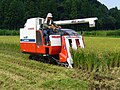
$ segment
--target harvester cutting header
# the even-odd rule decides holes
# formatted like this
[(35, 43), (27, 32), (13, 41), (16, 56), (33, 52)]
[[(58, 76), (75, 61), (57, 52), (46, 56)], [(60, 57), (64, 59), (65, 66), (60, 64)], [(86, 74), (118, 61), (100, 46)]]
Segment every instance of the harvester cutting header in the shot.
[(97, 19), (96, 17), (94, 18), (76, 19), (72, 20), (54, 21), (50, 19), (50, 20), (48, 19), (52, 17), (52, 14), (50, 13), (49, 12), (46, 19), (38, 17), (36, 18), (32, 18), (28, 19), (23, 28), (20, 29), (20, 46), (21, 50), (23, 53), (27, 53), (32, 54), (29, 56), (43, 55), (43, 57), (45, 56), (50, 57), (60, 64), (64, 64), (71, 68), (72, 68), (73, 60), (70, 52), (70, 48), (74, 49), (75, 51), (78, 48), (84, 48), (84, 44), (83, 37), (84, 36), (78, 35), (78, 33), (71, 29), (67, 29), (61, 28), (62, 27), (57, 25), (73, 24), (88, 23), (89, 23), (89, 27), (95, 27), (95, 22)]

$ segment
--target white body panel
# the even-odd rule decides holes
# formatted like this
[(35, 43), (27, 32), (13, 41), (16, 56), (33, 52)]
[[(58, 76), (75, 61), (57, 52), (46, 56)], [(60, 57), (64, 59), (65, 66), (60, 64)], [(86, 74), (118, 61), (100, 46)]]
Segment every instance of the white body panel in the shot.
[(84, 48), (84, 43), (82, 39), (82, 36), (80, 35), (78, 36), (66, 36), (66, 40), (67, 42), (70, 38), (72, 41), (71, 45), (72, 43), (72, 48), (76, 50), (78, 48), (77, 45), (76, 41), (74, 41), (78, 39), (79, 40), (79, 44), (81, 45), (78, 45), (82, 48)]
[(20, 42), (34, 43), (36, 43), (36, 30), (32, 29), (34, 30), (27, 30), (26, 28), (22, 28), (21, 30), (20, 28)]
[(49, 38), (50, 36), (51, 46), (61, 46), (61, 39), (60, 35), (50, 35)]
[(28, 43), (36, 43), (36, 30), (39, 30), (41, 25), (43, 24), (44, 19), (42, 18), (30, 18), (30, 20), (29, 18), (25, 24), (24, 28), (21, 28), (20, 31), (20, 43), (25, 43), (23, 42)]

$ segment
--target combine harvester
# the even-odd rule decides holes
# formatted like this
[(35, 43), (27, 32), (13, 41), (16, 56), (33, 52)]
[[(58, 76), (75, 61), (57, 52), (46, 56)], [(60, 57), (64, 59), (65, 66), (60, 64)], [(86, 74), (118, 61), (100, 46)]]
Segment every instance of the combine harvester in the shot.
[[(49, 36), (51, 44), (49, 46), (45, 44), (45, 38), (43, 34), (43, 28), (44, 18), (39, 18), (39, 17), (37, 18), (32, 18), (28, 19), (26, 23), (25, 24), (24, 28), (21, 28), (20, 31), (20, 47), (22, 52), (25, 53), (29, 53), (30, 55), (29, 59), (30, 58), (38, 56), (43, 56), (41, 57), (36, 57), (39, 58), (46, 57), (51, 58), (48, 60), (52, 60), (52, 59), (59, 64), (64, 65), (72, 69), (73, 61), (70, 51), (70, 47), (71, 48), (75, 50), (78, 48), (82, 48), (86, 47), (84, 45), (83, 36), (79, 35), (78, 34), (78, 33), (73, 30), (69, 29), (64, 29), (62, 28), (58, 30), (54, 34)], [(95, 27), (95, 21), (98, 19), (96, 18), (87, 18), (83, 19), (76, 19), (72, 20), (54, 21), (54, 23), (56, 23), (58, 25), (72, 24), (89, 23), (89, 27)], [(43, 60), (45, 60), (44, 58)]]

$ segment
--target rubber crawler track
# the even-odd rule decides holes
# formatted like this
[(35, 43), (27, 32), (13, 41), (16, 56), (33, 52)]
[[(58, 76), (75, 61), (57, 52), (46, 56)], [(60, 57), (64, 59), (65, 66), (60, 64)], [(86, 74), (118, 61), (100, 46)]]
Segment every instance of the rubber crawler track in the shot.
[(50, 64), (57, 65), (65, 67), (68, 67), (68, 63), (66, 62), (67, 63), (63, 63), (59, 62), (59, 60), (57, 56), (53, 56), (49, 55), (45, 54), (47, 55), (42, 55), (30, 54), (29, 59), (30, 60), (35, 60), (41, 62)]

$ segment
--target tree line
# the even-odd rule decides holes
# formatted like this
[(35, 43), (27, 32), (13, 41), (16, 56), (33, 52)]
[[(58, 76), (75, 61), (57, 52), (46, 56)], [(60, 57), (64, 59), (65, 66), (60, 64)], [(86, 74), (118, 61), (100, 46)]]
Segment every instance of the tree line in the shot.
[[(52, 13), (54, 17), (52, 18), (55, 20), (61, 20), (72, 19), (81, 18), (94, 17), (98, 17), (97, 26), (95, 29), (103, 30), (104, 29), (120, 29), (120, 11), (117, 7), (109, 9), (107, 7), (96, 0), (0, 0), (0, 29), (13, 29), (17, 30), (21, 27), (23, 27), (25, 23), (28, 18), (38, 17), (42, 17), (45, 18), (48, 12), (50, 12)], [(79, 30), (83, 29), (86, 26), (85, 30), (90, 30), (87, 26), (83, 24), (84, 25), (73, 25), (75, 26), (68, 25), (68, 27), (75, 28), (76, 28)]]

